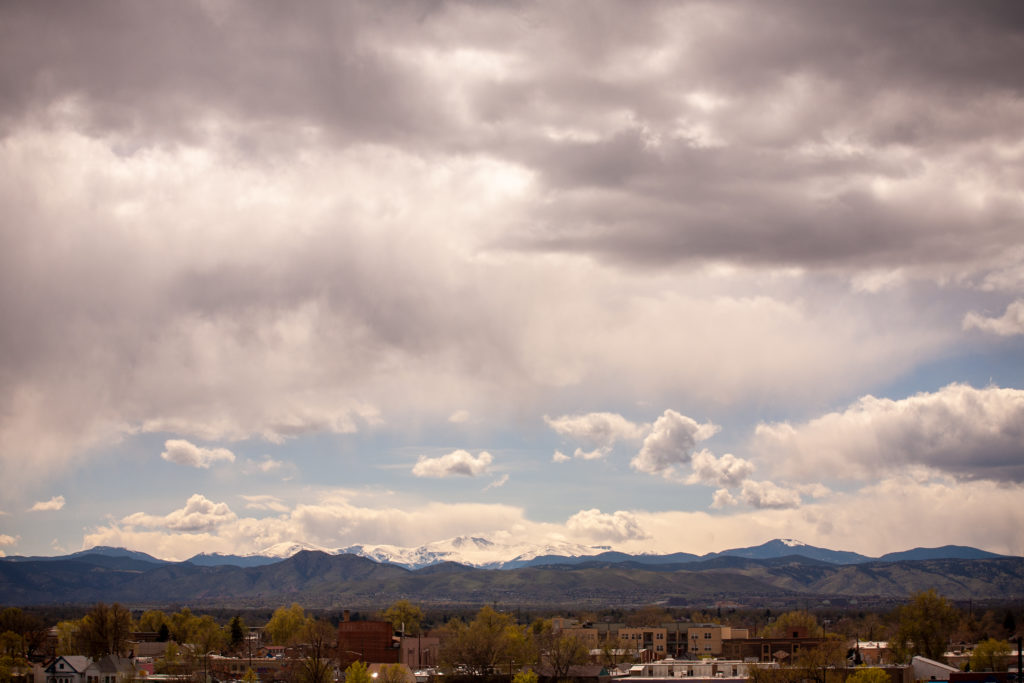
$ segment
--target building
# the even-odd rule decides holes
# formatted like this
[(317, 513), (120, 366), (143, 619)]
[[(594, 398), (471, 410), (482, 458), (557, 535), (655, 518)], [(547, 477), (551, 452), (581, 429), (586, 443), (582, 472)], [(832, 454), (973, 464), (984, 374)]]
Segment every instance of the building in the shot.
[(57, 656), (44, 670), (46, 678), (46, 683), (86, 683), (86, 671), (92, 662), (90, 658), (83, 656), (69, 656)]
[(766, 663), (775, 661), (785, 664), (792, 663), (801, 650), (820, 648), (827, 640), (823, 638), (801, 637), (796, 633), (794, 637), (734, 638), (722, 641), (722, 655), (725, 659), (751, 661)]
[(440, 638), (436, 636), (408, 636), (400, 639), (400, 662), (414, 671), (438, 666), (440, 650)]
[(752, 667), (768, 666), (772, 668), (779, 668), (776, 663), (764, 665), (735, 660), (683, 660), (665, 659), (648, 663), (635, 665), (630, 668), (630, 676), (652, 680), (672, 680), (685, 679), (695, 683), (699, 681), (738, 681), (747, 679)]
[(638, 654), (641, 661), (651, 661), (664, 658), (668, 655), (667, 634), (667, 629), (660, 627), (648, 627), (625, 627), (618, 630), (618, 640), (622, 647)]
[(688, 643), (687, 652), (691, 658), (706, 657), (717, 657), (723, 655), (723, 644), (726, 640), (750, 638), (748, 629), (743, 629), (711, 624), (694, 625), (687, 629), (687, 639)]
[(395, 637), (391, 623), (386, 621), (351, 621), (347, 609), (338, 628), (338, 659), (343, 669), (355, 661), (382, 663), (398, 663), (402, 645), (399, 638)]
[(107, 655), (91, 663), (86, 669), (86, 683), (128, 683), (135, 677), (135, 668), (131, 659), (113, 655)]

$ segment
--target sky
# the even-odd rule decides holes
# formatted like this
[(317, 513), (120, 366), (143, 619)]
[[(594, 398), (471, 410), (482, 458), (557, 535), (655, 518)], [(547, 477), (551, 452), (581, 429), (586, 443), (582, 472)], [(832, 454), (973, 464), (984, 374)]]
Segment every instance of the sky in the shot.
[(570, 543), (636, 552), (708, 552), (784, 538), (873, 556), (919, 546), (970, 545), (999, 553), (1024, 554), (1024, 42), (1024, 5), (1018, 2), (738, 2), (308, 2), (43, 3), (0, 2), (0, 553), (54, 556), (96, 545), (122, 546), (179, 561), (199, 552), (247, 553), (294, 540), (334, 549), (360, 543), (414, 546), (468, 534), (506, 543)]

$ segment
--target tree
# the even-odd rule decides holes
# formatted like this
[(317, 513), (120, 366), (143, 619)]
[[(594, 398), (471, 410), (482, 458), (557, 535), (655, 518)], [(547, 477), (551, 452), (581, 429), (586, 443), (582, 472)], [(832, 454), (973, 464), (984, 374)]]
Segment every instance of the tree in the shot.
[(373, 679), (370, 675), (367, 664), (357, 660), (348, 666), (345, 671), (345, 683), (373, 683)]
[(229, 624), (229, 631), (230, 647), (234, 650), (239, 649), (244, 642), (247, 630), (243, 621), (239, 615), (235, 615), (231, 620)]
[(893, 643), (894, 654), (904, 661), (908, 661), (916, 654), (935, 660), (940, 660), (946, 650), (950, 635), (959, 623), (959, 614), (945, 599), (931, 589), (915, 595), (911, 602), (899, 609), (899, 625)]
[(229, 637), (227, 632), (209, 615), (204, 615), (195, 619), (190, 629), (190, 633), (188, 642), (194, 645), (196, 653), (201, 655), (213, 651), (222, 651), (228, 643)]
[(72, 655), (78, 653), (78, 634), (80, 627), (80, 620), (66, 620), (58, 622), (56, 627), (57, 635), (56, 655)]
[(293, 603), (289, 608), (281, 607), (275, 610), (270, 620), (265, 627), (265, 632), (274, 645), (286, 645), (292, 642), (299, 636), (302, 629), (306, 625), (307, 618), (302, 607), (297, 603)]
[(513, 676), (511, 683), (538, 683), (538, 676), (536, 672), (524, 670), (517, 673)]
[(662, 607), (655, 605), (648, 605), (640, 608), (625, 618), (625, 623), (629, 626), (658, 626), (663, 623), (673, 621), (673, 616)]
[(884, 670), (877, 668), (860, 668), (853, 674), (846, 679), (846, 683), (890, 683), (890, 677)]
[(137, 631), (160, 632), (166, 628), (169, 633), (169, 625), (168, 627), (169, 618), (162, 610), (148, 610), (141, 615), (136, 625)]
[(396, 602), (383, 612), (383, 619), (390, 622), (394, 631), (401, 631), (408, 636), (417, 636), (420, 632), (420, 626), (424, 618), (424, 614), (421, 608), (404, 599)]
[(441, 650), (441, 661), (449, 669), (464, 667), (469, 674), (480, 676), (488, 675), (496, 671), (512, 671), (520, 669), (528, 655), (527, 646), (528, 642), (524, 630), (515, 625), (510, 615), (498, 613), (490, 607), (483, 607), (469, 625), (455, 619), (446, 626), (448, 632)]
[(1003, 671), (1007, 670), (1012, 647), (1008, 641), (989, 638), (977, 644), (970, 658), (970, 670), (975, 672), (982, 671)]
[(802, 647), (793, 659), (792, 668), (799, 673), (800, 681), (813, 681), (817, 683), (827, 683), (829, 670), (845, 668), (846, 664), (847, 642), (835, 634), (827, 634), (818, 647)]
[(813, 615), (806, 611), (790, 611), (782, 614), (766, 628), (766, 635), (773, 637), (791, 637), (793, 633), (801, 633), (805, 631), (808, 637), (819, 637), (823, 634), (823, 630)]
[(0, 612), (0, 633), (12, 632), (18, 636), (20, 648), (18, 652), (13, 652), (10, 656), (27, 660), (36, 651), (41, 650), (44, 646), (49, 634), (49, 629), (38, 616), (26, 613), (19, 608), (9, 607)]
[(381, 666), (376, 679), (377, 683), (407, 683), (408, 678), (405, 667), (401, 664), (394, 663)]
[(130, 611), (116, 603), (108, 606), (101, 602), (95, 605), (81, 621), (79, 629), (79, 641), (86, 654), (94, 658), (109, 654), (124, 655), (127, 651), (127, 642), (130, 636), (132, 623)]
[(175, 642), (184, 643), (192, 641), (191, 632), (198, 618), (192, 614), (190, 609), (186, 607), (176, 613), (170, 616), (170, 636)]
[(327, 621), (322, 619), (316, 620), (310, 619), (301, 629), (299, 636), (305, 645), (306, 655), (301, 662), (299, 673), (301, 683), (331, 683), (333, 676), (333, 660), (331, 653), (336, 637), (335, 628)]
[(589, 650), (581, 639), (574, 634), (561, 632), (555, 630), (550, 620), (543, 620), (534, 624), (533, 632), (537, 650), (540, 656), (540, 663), (550, 668), (554, 678), (561, 680), (568, 677), (568, 673), (572, 666), (587, 663), (589, 656)]

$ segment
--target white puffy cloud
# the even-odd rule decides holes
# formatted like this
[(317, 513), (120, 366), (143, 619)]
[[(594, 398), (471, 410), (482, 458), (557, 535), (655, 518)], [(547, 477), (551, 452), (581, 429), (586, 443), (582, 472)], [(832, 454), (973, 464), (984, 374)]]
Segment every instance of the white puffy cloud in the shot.
[(481, 451), (476, 457), (464, 450), (460, 449), (441, 456), (433, 458), (421, 455), (412, 469), (413, 476), (422, 477), (442, 478), (456, 475), (474, 477), (486, 473), (493, 460), (491, 454), (486, 451)]
[(693, 484), (700, 483), (729, 488), (737, 487), (750, 476), (754, 469), (754, 465), (749, 461), (727, 453), (719, 458), (705, 448), (694, 454), (691, 461), (693, 472), (687, 479), (687, 483)]
[(988, 317), (975, 312), (970, 312), (963, 318), (963, 329), (968, 330), (974, 328), (1001, 336), (1007, 336), (1024, 335), (1024, 299), (1018, 299), (1008, 305), (1003, 315), (999, 317)]
[(827, 477), (868, 479), (877, 477), (879, 472), (892, 472), (906, 467), (923, 466), (947, 472), (965, 479), (1024, 481), (1024, 390), (990, 386), (980, 390), (963, 384), (951, 384), (933, 393), (920, 393), (901, 400), (865, 396), (844, 411), (830, 413), (801, 424), (780, 423), (762, 424), (757, 427), (751, 446), (753, 451), (779, 471), (795, 480)]
[(631, 466), (638, 471), (670, 477), (675, 476), (675, 467), (690, 463), (696, 443), (711, 437), (719, 431), (719, 427), (711, 423), (700, 424), (691, 418), (669, 409), (655, 421), (646, 437), (640, 450), (631, 461)]
[(720, 509), (736, 505), (737, 501), (734, 495), (727, 488), (720, 488), (715, 491), (713, 495), (713, 499), (711, 504), (711, 508), (716, 509)]
[[(727, 515), (698, 511), (622, 510), (610, 513), (587, 509), (570, 516), (564, 524), (530, 522), (522, 508), (500, 504), (428, 503), (417, 509), (358, 505), (359, 498), (378, 498), (368, 493), (328, 494), (318, 501), (296, 505), (289, 513), (260, 519), (239, 518), (200, 533), (134, 527), (117, 521), (87, 532), (82, 546), (111, 545), (135, 548), (163, 558), (184, 559), (200, 551), (234, 553), (253, 552), (277, 543), (301, 539), (326, 547), (342, 547), (356, 543), (381, 543), (418, 547), (427, 539), (441, 539), (464, 535), (481, 535), (508, 542), (534, 543), (544, 539), (590, 542), (613, 541), (624, 552), (673, 552), (681, 549), (697, 554), (756, 544), (775, 538), (798, 538), (815, 546), (834, 547), (836, 538), (850, 539), (842, 548), (873, 556), (907, 548), (907, 538), (914, 538), (915, 545), (965, 544), (1011, 555), (1024, 555), (1019, 529), (1024, 527), (1024, 511), (1019, 504), (1024, 488), (1014, 483), (993, 487), (990, 483), (924, 475), (886, 477), (859, 490), (832, 493), (796, 508), (783, 506), (757, 508), (750, 502)], [(736, 505), (727, 489), (715, 493), (723, 505)], [(772, 494), (764, 484), (757, 492), (762, 502), (772, 502)]]
[(761, 481), (747, 480), (742, 482), (739, 495), (740, 500), (758, 509), (784, 509), (800, 507), (801, 499), (797, 491), (779, 486), (770, 481)]
[(201, 494), (194, 494), (189, 498), (184, 507), (162, 516), (138, 512), (125, 517), (120, 521), (125, 526), (136, 527), (161, 528), (188, 533), (199, 533), (210, 532), (227, 523), (234, 522), (238, 518), (225, 502), (213, 502)]
[(13, 536), (6, 534), (0, 534), (0, 546), (6, 546), (13, 545), (17, 544), (20, 539), (20, 536)]
[(184, 439), (169, 439), (164, 443), (165, 449), (160, 456), (169, 462), (192, 467), (207, 469), (213, 464), (220, 461), (231, 462), (235, 461), (235, 456), (230, 450), (223, 448), (206, 448), (197, 446)]
[(609, 453), (617, 441), (638, 439), (642, 437), (646, 426), (635, 424), (618, 414), (606, 412), (594, 412), (578, 415), (566, 415), (554, 418), (545, 415), (544, 419), (548, 426), (560, 435), (589, 446), (590, 450), (577, 448), (574, 453), (575, 458), (589, 460), (602, 458)]
[(46, 501), (40, 501), (35, 503), (30, 509), (30, 511), (57, 511), (62, 509), (65, 505), (65, 498), (61, 494)]
[(558, 450), (553, 453), (552, 461), (558, 463), (571, 461), (573, 458), (569, 456)]
[(642, 527), (634, 514), (627, 511), (617, 511), (613, 513), (604, 513), (596, 509), (581, 510), (570, 517), (566, 523), (566, 528), (571, 534), (595, 541), (613, 541), (640, 540), (648, 538)]

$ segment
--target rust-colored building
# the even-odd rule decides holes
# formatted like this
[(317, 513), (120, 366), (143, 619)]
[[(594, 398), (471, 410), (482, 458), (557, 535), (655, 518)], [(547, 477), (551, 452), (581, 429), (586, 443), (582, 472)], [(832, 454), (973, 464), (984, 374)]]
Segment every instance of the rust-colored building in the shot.
[(346, 611), (344, 620), (339, 624), (338, 637), (338, 659), (343, 669), (356, 660), (371, 663), (398, 663), (401, 651), (399, 639), (395, 638), (392, 625), (385, 621), (352, 621), (348, 619), (348, 612)]

